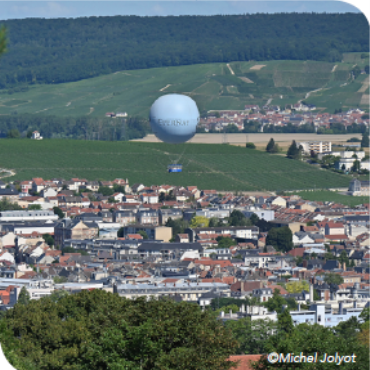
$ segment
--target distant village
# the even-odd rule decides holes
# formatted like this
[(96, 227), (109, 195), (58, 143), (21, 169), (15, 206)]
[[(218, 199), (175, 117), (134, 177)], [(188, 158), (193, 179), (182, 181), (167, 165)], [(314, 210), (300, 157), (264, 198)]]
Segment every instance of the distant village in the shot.
[[(129, 179), (116, 179), (112, 181), (91, 181), (75, 178), (69, 180), (33, 178), (28, 181), (6, 184), (0, 181), (0, 310), (6, 310), (14, 306), (23, 287), (27, 290), (31, 299), (39, 299), (61, 289), (71, 294), (84, 290), (100, 289), (116, 293), (125, 298), (166, 296), (178, 301), (195, 302), (204, 309), (220, 298), (253, 298), (256, 304), (249, 306), (241, 305), (239, 312), (219, 311), (220, 320), (235, 320), (248, 316), (253, 320), (263, 318), (277, 321), (277, 313), (261, 305), (277, 295), (294, 299), (297, 305), (290, 313), (295, 324), (309, 322), (331, 327), (352, 317), (358, 317), (370, 301), (370, 249), (369, 203), (350, 207), (335, 203), (306, 201), (295, 195), (275, 195), (219, 193), (215, 190), (188, 186), (129, 184)], [(304, 288), (293, 291), (287, 288), (292, 285), (298, 287), (301, 282)], [(370, 183), (364, 182), (359, 184), (368, 193)], [(359, 186), (353, 179), (349, 187)]]
[(365, 112), (358, 108), (349, 109), (348, 111), (334, 114), (328, 113), (320, 113), (316, 111), (316, 106), (302, 103), (298, 103), (294, 105), (287, 105), (284, 109), (276, 105), (266, 105), (261, 108), (259, 105), (245, 105), (244, 110), (240, 111), (237, 110), (233, 111), (209, 111), (207, 117), (200, 119), (200, 127), (204, 128), (206, 132), (213, 131), (223, 131), (225, 127), (231, 124), (235, 124), (240, 132), (244, 129), (244, 120), (253, 121), (259, 123), (259, 132), (264, 132), (264, 128), (268, 126), (283, 127), (290, 123), (294, 126), (301, 126), (308, 123), (313, 125), (316, 132), (320, 129), (330, 129), (333, 123), (342, 123), (346, 128), (354, 124), (362, 124), (369, 128), (369, 118), (363, 119)]

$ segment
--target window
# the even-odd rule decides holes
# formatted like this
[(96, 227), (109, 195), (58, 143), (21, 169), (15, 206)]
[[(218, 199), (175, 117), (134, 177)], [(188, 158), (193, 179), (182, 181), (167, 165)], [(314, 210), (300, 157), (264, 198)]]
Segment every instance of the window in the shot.
[(321, 315), (318, 315), (318, 322), (321, 322)]

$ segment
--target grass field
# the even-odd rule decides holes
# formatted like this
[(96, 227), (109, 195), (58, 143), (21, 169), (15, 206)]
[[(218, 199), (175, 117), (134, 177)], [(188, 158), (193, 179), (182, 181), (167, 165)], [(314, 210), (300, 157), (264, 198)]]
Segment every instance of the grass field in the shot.
[[(24, 139), (2, 139), (0, 147), (0, 167), (14, 170), (16, 175), (5, 180), (23, 180), (39, 177), (46, 179), (58, 177), (69, 179), (73, 177), (86, 178), (92, 180), (107, 180), (117, 178), (128, 178), (131, 184), (142, 181), (145, 185), (169, 183), (175, 185), (196, 185), (202, 189), (212, 189), (234, 191), (272, 191), (312, 189), (314, 186), (324, 188), (348, 186), (350, 180), (349, 176), (318, 169), (305, 163), (287, 159), (278, 155), (272, 155), (256, 150), (248, 150), (244, 148), (230, 145), (194, 144), (172, 145), (160, 143), (84, 141), (70, 140), (51, 140), (35, 141)], [(183, 165), (183, 173), (168, 174), (166, 170), (170, 163), (179, 163)]]
[(354, 206), (369, 202), (369, 197), (363, 196), (352, 196), (344, 195), (331, 191), (304, 191), (295, 193), (303, 198), (302, 199), (313, 201), (319, 201), (324, 202), (326, 201), (333, 202), (354, 207)]
[[(166, 93), (183, 93), (189, 95), (196, 101), (200, 111), (231, 109), (244, 109), (244, 104), (258, 104), (262, 106), (271, 98), (271, 104), (281, 105), (292, 104), (304, 98), (308, 92), (324, 87), (330, 88), (321, 93), (312, 95), (307, 101), (330, 112), (341, 106), (353, 106), (361, 103), (363, 93), (356, 92), (362, 87), (360, 77), (354, 83), (339, 87), (350, 81), (350, 70), (359, 56), (348, 54), (341, 63), (306, 61), (288, 61), (238, 62), (228, 63), (236, 75), (232, 75), (225, 63), (195, 65), (117, 72), (112, 74), (70, 83), (51, 85), (31, 85), (29, 91), (9, 94), (7, 90), (0, 91), (0, 115), (28, 113), (36, 113), (61, 116), (82, 116), (103, 117), (107, 111), (126, 112), (130, 115), (148, 116), (150, 107), (156, 98)], [(266, 65), (259, 69), (250, 69), (257, 65)], [(245, 82), (249, 80), (254, 83)]]

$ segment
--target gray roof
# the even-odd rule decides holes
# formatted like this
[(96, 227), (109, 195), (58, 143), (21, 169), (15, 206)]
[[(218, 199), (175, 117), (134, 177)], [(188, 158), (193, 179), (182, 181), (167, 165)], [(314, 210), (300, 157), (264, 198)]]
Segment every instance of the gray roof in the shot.
[(200, 243), (157, 243), (150, 242), (146, 243), (143, 243), (138, 247), (138, 251), (152, 251), (171, 250), (185, 250), (189, 249), (201, 251), (203, 248)]

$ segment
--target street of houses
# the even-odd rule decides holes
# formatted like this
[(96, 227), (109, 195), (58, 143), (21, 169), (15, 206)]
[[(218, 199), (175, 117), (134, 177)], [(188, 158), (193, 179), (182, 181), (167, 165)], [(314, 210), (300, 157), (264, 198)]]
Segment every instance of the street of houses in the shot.
[[(0, 200), (18, 204), (22, 209), (0, 211), (0, 309), (5, 310), (14, 306), (23, 286), (28, 290), (32, 299), (38, 299), (60, 289), (73, 293), (86, 289), (104, 289), (129, 299), (142, 296), (169, 297), (178, 301), (197, 302), (204, 310), (213, 300), (227, 297), (237, 299), (254, 298), (256, 302), (265, 303), (276, 294), (296, 300), (297, 309), (290, 312), (295, 323), (309, 322), (332, 326), (353, 316), (358, 317), (370, 300), (370, 259), (369, 204), (362, 204), (352, 208), (338, 204), (306, 201), (295, 195), (252, 195), (218, 194), (216, 190), (166, 185), (129, 184), (128, 179), (98, 182), (75, 178), (70, 180), (35, 178), (18, 184), (0, 184)], [(276, 312), (268, 312), (267, 307), (241, 305), (239, 312), (220, 312), (220, 320), (235, 320), (244, 317), (277, 319)], [(271, 230), (290, 230), (289, 248), (269, 244)], [(285, 287), (292, 282), (307, 282), (307, 290), (289, 294)], [(325, 279), (328, 274), (339, 275), (341, 283), (336, 284)], [(229, 222), (236, 214), (243, 218), (245, 224), (235, 225)], [(186, 225), (180, 230), (176, 225)]]
[(245, 129), (245, 121), (254, 122), (258, 124), (258, 131), (249, 131), (252, 132), (263, 132), (267, 126), (284, 127), (290, 124), (293, 126), (301, 126), (305, 124), (313, 125), (316, 133), (320, 129), (330, 129), (332, 124), (341, 123), (347, 128), (354, 124), (363, 125), (369, 128), (369, 118), (362, 118), (365, 112), (357, 108), (350, 109), (346, 112), (334, 113), (336, 114), (318, 112), (315, 106), (298, 103), (294, 105), (285, 107), (267, 105), (262, 107), (255, 105), (246, 105), (243, 111), (221, 111), (212, 111), (208, 112), (207, 117), (200, 119), (200, 127), (204, 128), (206, 132), (212, 131), (217, 132), (223, 131), (225, 127), (231, 124), (236, 126), (238, 131)]

